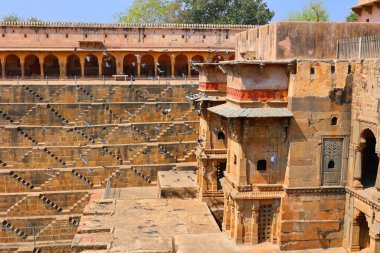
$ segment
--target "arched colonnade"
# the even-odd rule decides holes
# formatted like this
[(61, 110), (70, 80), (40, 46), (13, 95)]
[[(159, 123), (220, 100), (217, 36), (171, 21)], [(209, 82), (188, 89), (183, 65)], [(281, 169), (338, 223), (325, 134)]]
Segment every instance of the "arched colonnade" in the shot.
[(159, 76), (163, 78), (167, 78), (198, 77), (198, 72), (191, 67), (191, 63), (214, 62), (215, 58), (222, 59), (233, 59), (233, 54), (220, 56), (203, 52), (199, 53), (131, 53), (109, 52), (103, 52), (45, 53), (36, 52), (20, 53), (11, 53), (4, 55), (0, 55), (0, 73), (3, 79), (54, 79), (109, 78), (117, 74), (124, 74), (138, 78), (149, 78)]

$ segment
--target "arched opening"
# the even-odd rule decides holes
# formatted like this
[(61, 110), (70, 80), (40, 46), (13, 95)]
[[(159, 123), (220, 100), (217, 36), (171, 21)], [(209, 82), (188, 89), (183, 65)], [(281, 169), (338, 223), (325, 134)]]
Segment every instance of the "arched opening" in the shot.
[(182, 77), (180, 76), (186, 77), (184, 76), (188, 76), (188, 59), (185, 55), (181, 54), (175, 57), (175, 76)]
[(154, 60), (153, 56), (149, 55), (143, 55), (141, 59), (141, 63), (140, 76), (143, 77), (153, 77), (154, 75)]
[(137, 58), (136, 56), (132, 54), (129, 54), (125, 56), (123, 62), (123, 70), (125, 75), (136, 77), (137, 75)]
[(364, 188), (367, 188), (372, 187), (375, 185), (377, 174), (379, 159), (375, 151), (376, 145), (376, 138), (371, 130), (367, 129), (365, 130), (364, 130), (361, 136), (365, 141), (365, 145), (362, 149), (362, 184)]
[(27, 78), (33, 79), (37, 79), (41, 78), (41, 71), (40, 62), (38, 57), (34, 55), (29, 55), (25, 58), (24, 67), (24, 77)]
[(85, 78), (94, 78), (99, 77), (99, 66), (98, 59), (95, 55), (91, 54), (85, 57), (84, 72)]
[(266, 160), (258, 160), (257, 165), (257, 170), (260, 171), (265, 171), (267, 167), (267, 163)]
[[(191, 63), (203, 63), (205, 62), (204, 58), (200, 55), (195, 55), (197, 56), (192, 57), (191, 61), (193, 62)], [(191, 75), (192, 77), (196, 77), (199, 76), (199, 72), (193, 67), (191, 67)]]
[(235, 54), (233, 54), (229, 56), (228, 60), (233, 61), (231, 60), (235, 60)]
[(5, 63), (5, 74), (6, 78), (14, 78), (21, 77), (21, 69), (20, 58), (17, 56), (13, 54), (12, 54), (8, 56), (7, 57)]
[(332, 117), (331, 121), (331, 125), (334, 126), (338, 125), (337, 124), (337, 120), (338, 121), (337, 117)]
[(332, 160), (331, 159), (328, 163), (328, 169), (334, 169), (335, 167), (335, 162)]
[(59, 78), (60, 74), (60, 69), (59, 62), (57, 57), (53, 55), (49, 55), (45, 57), (44, 62), (44, 75), (48, 77), (49, 78)]
[(69, 78), (81, 77), (81, 67), (80, 58), (76, 55), (70, 55), (67, 60), (66, 70), (67, 76), (67, 78), (71, 79)]
[(104, 57), (103, 55), (102, 68), (102, 72), (105, 77), (111, 77), (111, 76), (116, 74), (116, 60), (114, 56), (110, 55), (105, 55)]
[(213, 63), (217, 63), (224, 60), (223, 56), (219, 55), (215, 55), (212, 59), (211, 63), (212, 62)]
[(217, 134), (218, 140), (224, 140), (225, 139), (225, 135), (223, 131), (218, 131)]
[(359, 217), (357, 218), (357, 222), (359, 226), (359, 242), (360, 250), (364, 249), (369, 248), (370, 244), (369, 228), (368, 223), (364, 214), (365, 213), (360, 213)]
[(170, 77), (171, 75), (171, 57), (165, 54), (160, 56), (159, 56), (157, 65), (158, 73), (160, 77)]

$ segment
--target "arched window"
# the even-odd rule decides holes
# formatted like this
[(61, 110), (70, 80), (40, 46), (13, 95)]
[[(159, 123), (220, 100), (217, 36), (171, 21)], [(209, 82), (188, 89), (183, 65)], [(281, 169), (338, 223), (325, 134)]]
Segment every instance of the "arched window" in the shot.
[[(193, 62), (191, 63), (203, 63), (205, 62), (204, 58), (200, 55), (195, 55), (197, 56), (192, 57), (191, 61)], [(193, 67), (191, 67), (191, 75), (192, 77), (196, 77), (199, 76), (199, 72)]]
[(94, 55), (92, 54), (85, 56), (84, 73), (85, 77), (90, 78), (95, 78), (99, 77), (99, 67), (98, 58)]
[(267, 164), (266, 160), (258, 160), (257, 165), (257, 170), (260, 171), (265, 171), (267, 168)]
[(224, 140), (225, 139), (225, 135), (223, 131), (218, 131), (217, 136), (218, 136), (218, 140)]
[(103, 55), (102, 66), (102, 74), (106, 77), (111, 77), (111, 76), (116, 74), (116, 61), (114, 56), (110, 55), (105, 55), (104, 57)]
[(154, 70), (154, 60), (153, 56), (149, 55), (143, 55), (141, 59), (140, 70), (140, 76), (143, 77), (147, 78), (148, 77), (152, 77), (155, 75)]
[(21, 69), (20, 58), (17, 56), (13, 54), (10, 54), (12, 55), (7, 56), (5, 62), (5, 74), (6, 78), (14, 78), (21, 77)]
[(157, 66), (159, 76), (164, 77), (171, 77), (171, 57), (165, 54), (164, 55), (160, 55), (158, 59)]
[(124, 74), (125, 74), (129, 76), (137, 77), (137, 58), (136, 56), (132, 54), (129, 54), (125, 56), (123, 60), (123, 70)]
[(80, 78), (82, 74), (81, 69), (81, 64), (80, 60), (78, 56), (73, 54), (74, 55), (70, 55), (67, 59), (66, 70), (67, 78), (76, 78), (74, 77)]
[(24, 77), (30, 79), (40, 79), (41, 77), (41, 71), (40, 62), (38, 57), (34, 55), (27, 55), (24, 62)]
[(59, 62), (57, 57), (53, 55), (49, 55), (45, 57), (44, 62), (44, 76), (46, 76), (49, 78), (59, 78), (60, 74), (60, 69)]
[(332, 160), (330, 160), (328, 164), (328, 169), (334, 169), (335, 167), (335, 162)]
[(179, 77), (183, 77), (188, 76), (188, 60), (186, 56), (182, 54), (175, 56), (175, 76)]
[(219, 62), (224, 60), (223, 56), (219, 55), (215, 55), (212, 59), (212, 61), (210, 62), (215, 63), (219, 63)]
[(378, 165), (379, 163), (379, 159), (376, 153), (376, 138), (374, 134), (371, 130), (367, 129), (362, 132), (361, 137), (365, 140), (364, 145), (362, 148), (362, 182), (361, 182), (364, 188), (366, 188), (373, 187), (375, 184), (377, 176)]

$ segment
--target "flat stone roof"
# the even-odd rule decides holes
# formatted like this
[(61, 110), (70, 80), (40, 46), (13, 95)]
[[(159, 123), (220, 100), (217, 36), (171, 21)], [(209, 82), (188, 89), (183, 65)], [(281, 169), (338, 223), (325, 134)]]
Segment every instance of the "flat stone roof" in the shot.
[(193, 171), (159, 171), (157, 177), (158, 180), (161, 188), (174, 188), (179, 187), (177, 188), (188, 187), (197, 187), (197, 176), (195, 172)]

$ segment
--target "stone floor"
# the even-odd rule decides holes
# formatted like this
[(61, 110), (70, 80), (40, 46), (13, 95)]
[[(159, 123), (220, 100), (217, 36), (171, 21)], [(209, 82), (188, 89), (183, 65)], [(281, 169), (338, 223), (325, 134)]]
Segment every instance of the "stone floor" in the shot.
[[(276, 245), (266, 243), (254, 246), (244, 245), (237, 246), (227, 238), (226, 234), (220, 231), (205, 203), (200, 202), (195, 199), (157, 199), (158, 187), (133, 187), (135, 188), (110, 189), (115, 192), (114, 199), (102, 199), (103, 194), (98, 193), (86, 209), (72, 246), (79, 252), (111, 253), (115, 252), (132, 253), (153, 252), (162, 253), (166, 252), (187, 253), (262, 253), (277, 253), (281, 252)], [(347, 251), (340, 248), (325, 250), (289, 251), (289, 253), (342, 253)]]

